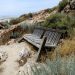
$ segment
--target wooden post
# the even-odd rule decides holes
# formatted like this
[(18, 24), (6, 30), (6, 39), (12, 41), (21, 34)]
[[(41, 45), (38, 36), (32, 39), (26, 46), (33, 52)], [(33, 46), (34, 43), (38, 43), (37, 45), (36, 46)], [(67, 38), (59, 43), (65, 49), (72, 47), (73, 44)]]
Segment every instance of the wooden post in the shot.
[(35, 61), (37, 61), (35, 62), (39, 61), (39, 59), (41, 55), (42, 50), (46, 50), (44, 49), (45, 47), (46, 39), (48, 38), (44, 37), (43, 36), (42, 42), (38, 51), (37, 56)]

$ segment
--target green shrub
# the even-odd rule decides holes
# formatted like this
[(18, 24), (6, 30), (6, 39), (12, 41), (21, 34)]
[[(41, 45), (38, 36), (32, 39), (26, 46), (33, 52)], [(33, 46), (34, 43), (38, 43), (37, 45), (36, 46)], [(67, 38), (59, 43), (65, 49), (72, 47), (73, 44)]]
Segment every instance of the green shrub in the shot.
[(29, 24), (25, 22), (24, 22), (22, 23), (21, 23), (20, 27), (24, 30), (28, 32), (32, 32), (34, 29), (36, 25), (34, 24)]
[(59, 56), (58, 55), (59, 58), (53, 61), (48, 60), (46, 61), (47, 67), (47, 69), (46, 69), (49, 74), (54, 75), (75, 75), (75, 65), (74, 67), (75, 63), (75, 56), (73, 55), (69, 56), (71, 57), (65, 57), (65, 59), (64, 59)]
[(68, 4), (68, 0), (64, 0), (60, 2), (59, 5), (59, 10), (57, 11), (59, 11), (63, 10), (66, 5)]
[(10, 37), (10, 38), (14, 38), (15, 39), (20, 37), (21, 33), (17, 32), (13, 32)]
[(44, 21), (44, 26), (48, 27), (52, 27), (63, 26), (65, 24), (62, 23), (62, 19), (66, 16), (62, 14), (57, 13), (59, 14), (55, 14), (47, 18), (45, 22)]
[(7, 21), (6, 21), (7, 22), (3, 22), (2, 24), (6, 30), (7, 29), (11, 26)]
[(31, 14), (30, 12), (28, 15), (29, 18), (32, 18), (33, 16), (32, 12)]
[(18, 19), (14, 19), (10, 20), (10, 23), (8, 23), (12, 25), (20, 23), (20, 19), (16, 18)]
[(73, 28), (75, 27), (75, 17), (64, 14), (62, 14), (58, 13), (58, 14), (51, 15), (51, 16), (47, 18), (45, 22), (43, 24), (44, 27), (57, 28), (62, 28), (63, 30), (63, 27), (68, 28), (66, 29), (67, 31), (69, 36), (72, 36), (73, 32)]
[[(25, 65), (22, 70), (19, 70), (20, 72), (19, 71), (17, 75), (22, 75), (20, 74), (25, 75), (29, 74), (36, 75), (75, 75), (75, 58), (74, 53), (70, 54), (72, 55), (70, 56), (61, 57), (60, 52), (59, 54), (59, 50), (57, 51), (56, 49), (56, 53), (55, 57), (56, 55), (55, 59), (51, 60), (46, 58), (46, 61), (41, 63), (40, 62), (38, 63), (30, 63)], [(29, 66), (28, 68), (26, 67)], [(31, 71), (28, 71), (29, 70)]]
[(28, 19), (29, 16), (26, 14), (21, 15), (18, 19), (21, 21), (19, 22), (21, 22), (27, 19)]
[(46, 27), (60, 27), (64, 26), (69, 27), (75, 27), (75, 17), (66, 15), (67, 14), (62, 14), (59, 13), (52, 15), (46, 19), (46, 21), (42, 24)]
[(56, 9), (57, 9), (57, 6), (54, 7), (50, 9), (46, 9), (45, 11), (49, 13), (50, 13)]

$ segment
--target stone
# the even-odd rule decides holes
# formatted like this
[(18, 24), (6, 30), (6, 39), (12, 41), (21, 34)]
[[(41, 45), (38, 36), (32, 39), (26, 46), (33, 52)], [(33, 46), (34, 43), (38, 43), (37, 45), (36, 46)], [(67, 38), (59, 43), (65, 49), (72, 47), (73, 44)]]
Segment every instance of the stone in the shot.
[(64, 12), (69, 13), (70, 11), (70, 5), (69, 4), (64, 8)]
[(28, 56), (29, 57), (31, 53), (30, 52), (27, 48), (23, 48), (18, 54), (19, 56), (18, 61), (20, 66), (23, 66), (27, 61)]
[(30, 55), (30, 51), (29, 53), (28, 49), (25, 48), (23, 49), (19, 52), (19, 56), (21, 57), (25, 57), (25, 58), (29, 56)]
[(71, 0), (70, 2), (70, 6), (72, 10), (75, 10), (75, 0)]
[(8, 56), (8, 54), (4, 51), (0, 50), (0, 63), (6, 61), (6, 60)]

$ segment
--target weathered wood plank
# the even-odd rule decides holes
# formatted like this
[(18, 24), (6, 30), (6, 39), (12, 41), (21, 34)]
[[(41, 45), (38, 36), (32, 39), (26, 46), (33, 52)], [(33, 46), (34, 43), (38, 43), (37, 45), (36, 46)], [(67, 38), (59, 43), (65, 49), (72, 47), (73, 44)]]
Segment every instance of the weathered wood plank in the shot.
[(37, 56), (35, 61), (39, 61), (39, 60), (42, 50), (44, 50), (44, 48), (46, 41), (47, 37), (43, 37), (42, 42), (38, 51)]
[(24, 39), (31, 44), (36, 47), (39, 48), (40, 45), (27, 38), (25, 37)]

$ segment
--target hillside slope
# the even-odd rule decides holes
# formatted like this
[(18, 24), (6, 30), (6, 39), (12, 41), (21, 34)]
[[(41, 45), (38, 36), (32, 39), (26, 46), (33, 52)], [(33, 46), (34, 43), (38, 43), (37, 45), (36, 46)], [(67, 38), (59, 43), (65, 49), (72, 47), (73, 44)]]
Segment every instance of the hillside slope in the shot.
[(20, 23), (24, 21), (26, 21), (30, 23), (32, 23), (44, 21), (46, 20), (46, 18), (54, 14), (59, 13), (63, 13), (71, 15), (75, 15), (75, 0), (62, 0), (59, 4), (59, 5), (53, 8), (45, 9), (38, 12), (32, 13), (24, 14), (19, 17), (15, 19), (12, 19), (10, 22), (10, 24), (15, 24)]
[(53, 7), (55, 8), (45, 9), (38, 12), (32, 13), (24, 14), (19, 17), (15, 19), (12, 19), (10, 22), (10, 24), (15, 24), (20, 23), (24, 21), (28, 21), (27, 22), (29, 21), (29, 23), (32, 23), (44, 21), (45, 19), (51, 15), (56, 13), (57, 11), (57, 7)]

